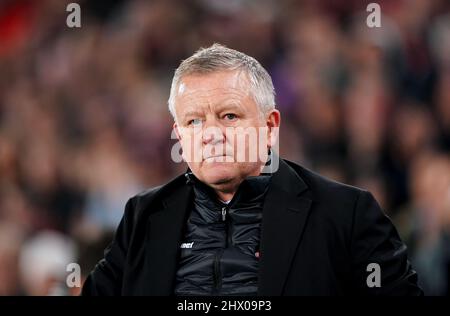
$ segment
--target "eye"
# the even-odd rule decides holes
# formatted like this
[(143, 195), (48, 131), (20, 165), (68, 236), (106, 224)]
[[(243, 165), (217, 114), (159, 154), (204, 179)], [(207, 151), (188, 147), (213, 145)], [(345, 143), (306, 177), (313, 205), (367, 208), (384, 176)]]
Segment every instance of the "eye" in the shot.
[(198, 119), (193, 119), (188, 121), (188, 125), (197, 126), (201, 125), (201, 119), (200, 119), (196, 118)]
[(224, 118), (230, 121), (232, 121), (236, 119), (237, 119), (237, 115), (236, 115), (232, 113), (229, 113), (225, 114)]

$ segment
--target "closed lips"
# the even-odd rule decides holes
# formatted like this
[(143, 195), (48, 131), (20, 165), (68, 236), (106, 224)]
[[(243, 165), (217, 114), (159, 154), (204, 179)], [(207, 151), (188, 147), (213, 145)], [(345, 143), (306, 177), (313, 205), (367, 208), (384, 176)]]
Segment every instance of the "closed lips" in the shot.
[(232, 157), (229, 155), (211, 155), (213, 156), (208, 156), (204, 158), (204, 160), (209, 159), (217, 158), (222, 157)]

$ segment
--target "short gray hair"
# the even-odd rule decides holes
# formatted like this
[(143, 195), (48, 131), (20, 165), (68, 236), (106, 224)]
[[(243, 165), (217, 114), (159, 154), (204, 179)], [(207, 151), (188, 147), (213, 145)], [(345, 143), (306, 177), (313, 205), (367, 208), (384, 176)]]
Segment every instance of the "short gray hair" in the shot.
[(175, 72), (171, 85), (170, 96), (168, 102), (169, 111), (176, 121), (175, 104), (175, 99), (177, 92), (177, 88), (183, 76), (194, 74), (199, 74), (210, 73), (222, 70), (244, 70), (248, 76), (251, 88), (252, 95), (262, 114), (264, 114), (275, 108), (275, 92), (272, 80), (268, 73), (257, 60), (243, 53), (226, 47), (216, 43), (211, 46), (206, 48), (200, 48), (197, 52), (187, 59), (182, 62)]

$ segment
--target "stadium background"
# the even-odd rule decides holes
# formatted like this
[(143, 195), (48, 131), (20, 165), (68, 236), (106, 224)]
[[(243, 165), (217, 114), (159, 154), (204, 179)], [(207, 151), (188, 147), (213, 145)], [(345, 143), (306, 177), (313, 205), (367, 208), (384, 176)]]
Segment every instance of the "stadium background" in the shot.
[(81, 5), (81, 28), (68, 28), (66, 6), (71, 1), (49, 0), (1, 0), (0, 5), (0, 295), (76, 295), (80, 289), (66, 287), (66, 263), (79, 262), (83, 278), (99, 259), (121, 217), (125, 201), (141, 190), (167, 181), (184, 170), (186, 166), (171, 162), (170, 151), (174, 141), (170, 139), (172, 121), (166, 106), (172, 74), (178, 63), (199, 48), (217, 42), (242, 51), (258, 59), (272, 76), (277, 92), (277, 103), (282, 115), (280, 155), (334, 179), (370, 190), (394, 222), (409, 248), (410, 257), (420, 277), (420, 282), (428, 295), (450, 295), (450, 4), (443, 0), (376, 1), (382, 9), (382, 27), (370, 29), (366, 24), (368, 1), (321, 0), (317, 1), (234, 0), (230, 1), (74, 1)]

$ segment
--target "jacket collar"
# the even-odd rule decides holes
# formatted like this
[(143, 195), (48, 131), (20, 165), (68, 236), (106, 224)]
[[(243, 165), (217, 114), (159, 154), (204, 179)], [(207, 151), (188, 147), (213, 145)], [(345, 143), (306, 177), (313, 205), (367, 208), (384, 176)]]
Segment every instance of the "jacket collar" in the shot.
[(225, 203), (219, 199), (213, 189), (202, 182), (195, 177), (189, 170), (186, 174), (188, 184), (192, 185), (194, 191), (195, 201), (196, 204), (202, 205), (213, 212), (220, 211), (225, 205), (228, 208), (238, 208), (243, 203), (262, 200), (268, 189), (272, 175), (262, 174), (258, 176), (251, 176), (246, 178), (240, 185), (233, 198), (229, 203)]

